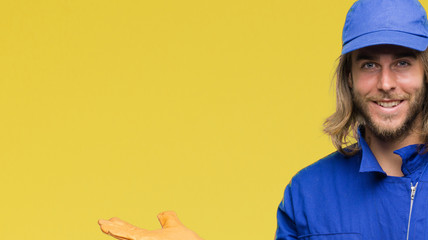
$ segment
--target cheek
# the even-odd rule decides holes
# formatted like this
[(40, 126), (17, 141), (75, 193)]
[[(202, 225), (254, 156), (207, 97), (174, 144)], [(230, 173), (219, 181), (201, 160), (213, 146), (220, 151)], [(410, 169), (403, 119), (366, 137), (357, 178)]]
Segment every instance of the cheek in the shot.
[(370, 95), (371, 92), (376, 91), (376, 82), (369, 79), (363, 79), (365, 80), (359, 79), (358, 80), (353, 82), (353, 92), (359, 95), (364, 96)]
[(422, 88), (426, 81), (425, 75), (422, 66), (418, 66), (413, 68), (409, 71), (407, 72), (401, 72), (397, 73), (397, 80), (398, 82), (400, 87), (405, 91), (411, 93), (417, 91), (421, 88)]
[(422, 76), (419, 78), (403, 78), (398, 81), (400, 87), (403, 91), (408, 93), (411, 94), (418, 91), (425, 86), (423, 85), (426, 84)]
[(369, 95), (372, 91), (376, 91), (377, 87), (377, 77), (375, 73), (366, 73), (353, 69), (352, 74), (352, 91), (356, 94), (363, 96)]

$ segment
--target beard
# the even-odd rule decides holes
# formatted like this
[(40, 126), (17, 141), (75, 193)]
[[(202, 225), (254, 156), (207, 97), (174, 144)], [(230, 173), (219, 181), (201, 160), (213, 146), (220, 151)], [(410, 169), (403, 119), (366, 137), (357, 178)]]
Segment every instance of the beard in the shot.
[[(367, 128), (378, 138), (384, 141), (396, 141), (404, 138), (410, 134), (414, 129), (417, 118), (420, 114), (424, 114), (423, 112), (427, 97), (426, 96), (426, 84), (424, 83), (421, 89), (415, 92), (413, 100), (411, 99), (409, 94), (402, 96), (398, 96), (391, 94), (386, 93), (382, 95), (377, 97), (376, 99), (405, 99), (409, 101), (409, 108), (407, 112), (406, 116), (402, 124), (394, 128), (393, 127), (383, 126), (375, 122), (369, 112), (368, 106), (368, 102), (374, 100), (372, 99), (366, 100), (363, 96), (359, 95), (352, 90), (353, 101), (353, 105), (356, 111), (357, 121), (363, 126)], [(393, 115), (382, 117), (382, 121), (386, 122), (391, 121), (394, 117)]]

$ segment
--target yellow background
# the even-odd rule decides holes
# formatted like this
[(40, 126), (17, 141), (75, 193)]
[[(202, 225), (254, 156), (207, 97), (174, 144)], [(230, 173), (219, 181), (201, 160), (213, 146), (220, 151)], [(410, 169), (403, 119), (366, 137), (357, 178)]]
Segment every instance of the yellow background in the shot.
[(41, 239), (46, 240), (113, 239), (99, 231), (97, 219), (117, 216), (144, 228), (152, 229), (159, 228), (155, 215), (163, 210), (175, 210), (185, 224), (207, 240), (242, 239), (273, 239), (276, 226), (276, 209), (288, 180), (300, 169), (333, 151), (328, 138), (322, 132), (322, 122), (334, 111), (334, 90), (331, 86), (335, 63), (341, 48), (341, 32), (347, 9), (353, 4), (351, 0), (320, 1), (256, 0), (239, 1), (163, 0), (154, 1), (19, 0), (0, 2), (0, 204), (0, 235), (2, 239)]

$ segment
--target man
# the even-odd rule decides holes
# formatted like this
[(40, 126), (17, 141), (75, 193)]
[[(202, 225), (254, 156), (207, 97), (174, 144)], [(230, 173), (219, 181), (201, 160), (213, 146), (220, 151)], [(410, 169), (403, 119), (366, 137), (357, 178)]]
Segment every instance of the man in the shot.
[[(290, 239), (428, 239), (428, 174), (428, 155), (425, 145), (428, 141), (428, 120), (427, 93), (428, 54), (426, 50), (428, 43), (428, 26), (426, 12), (417, 0), (360, 0), (355, 3), (348, 12), (343, 32), (343, 47), (337, 71), (337, 111), (325, 122), (325, 132), (330, 135), (338, 151), (320, 160), (296, 174), (286, 188), (283, 200), (279, 205), (277, 217), (278, 224), (275, 238), (279, 240)], [(160, 214), (159, 219), (164, 229), (156, 231), (148, 231), (137, 228), (118, 219), (101, 220), (100, 224), (103, 231), (119, 239), (155, 239), (163, 240), (167, 239), (182, 240), (200, 239), (197, 235), (183, 226), (172, 212)], [(349, 143), (350, 132), (357, 141), (354, 145)]]

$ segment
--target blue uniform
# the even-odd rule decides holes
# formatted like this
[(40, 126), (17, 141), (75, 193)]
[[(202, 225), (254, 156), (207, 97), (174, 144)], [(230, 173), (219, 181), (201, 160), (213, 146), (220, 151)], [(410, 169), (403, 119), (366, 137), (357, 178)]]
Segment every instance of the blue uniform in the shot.
[(428, 161), (428, 154), (422, 154), (418, 145), (411, 145), (393, 152), (401, 156), (403, 162), (402, 167), (403, 177), (387, 176), (380, 166), (364, 139), (360, 137), (359, 143), (361, 150), (354, 156), (348, 157), (336, 152), (303, 169), (293, 177), (291, 182), (286, 187), (283, 199), (279, 206), (277, 214), (277, 223), (276, 240), (294, 239), (315, 240), (350, 240), (359, 239), (363, 240), (397, 239), (401, 240), (412, 239), (428, 239), (428, 171), (425, 171)]

